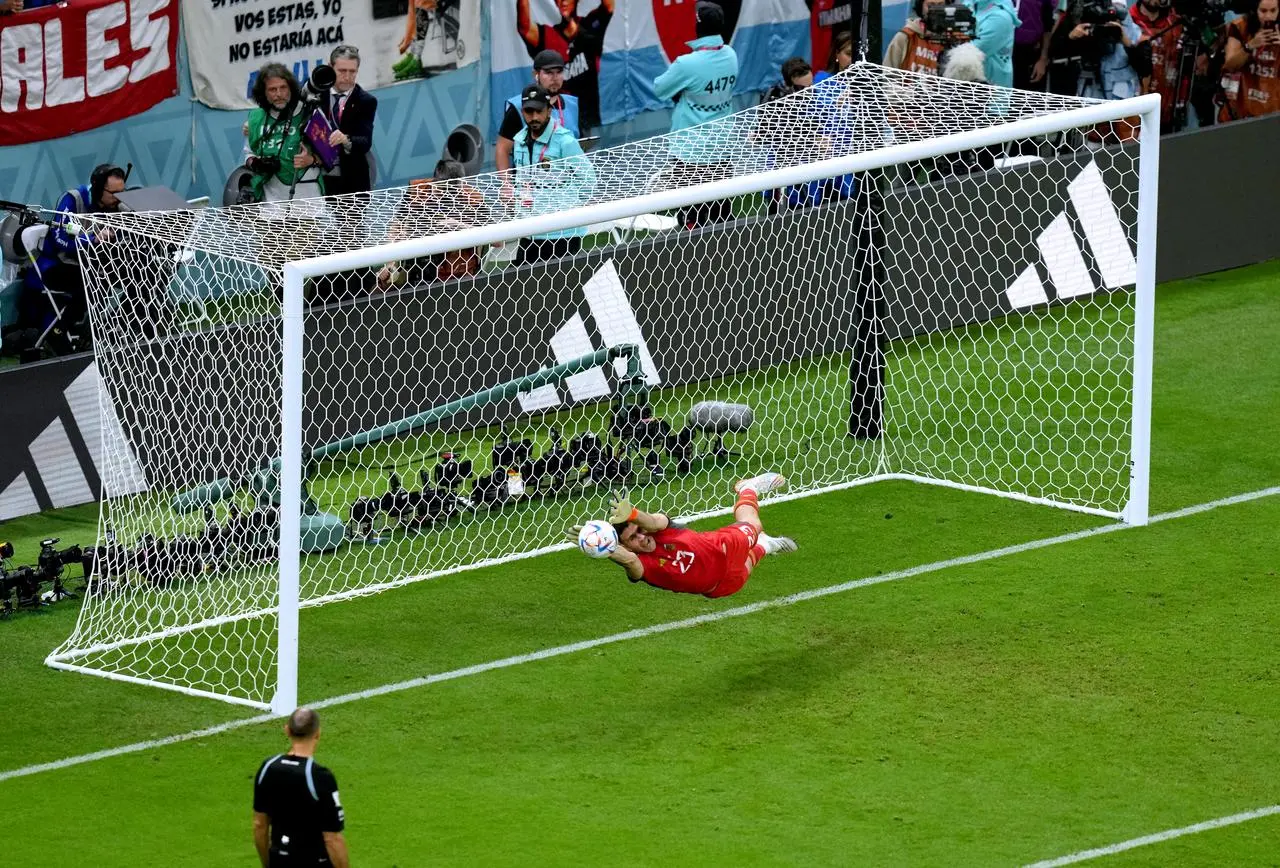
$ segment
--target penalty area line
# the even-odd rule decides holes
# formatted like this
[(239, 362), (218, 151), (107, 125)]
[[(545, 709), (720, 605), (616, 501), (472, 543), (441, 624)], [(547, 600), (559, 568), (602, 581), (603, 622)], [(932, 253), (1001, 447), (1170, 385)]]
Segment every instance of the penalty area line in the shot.
[[(907, 578), (987, 561), (1129, 529), (1131, 525), (1111, 524), (938, 561), (909, 568), (712, 612), (686, 619), (659, 624), (499, 659), (320, 700), (309, 704), (313, 709), (327, 708), (543, 660), (564, 656), (599, 647), (690, 628)], [(139, 742), (48, 762), (0, 772), (0, 782), (204, 738), (276, 720), (276, 714), (262, 714), (158, 739)], [(1208, 502), (1153, 516), (1149, 523), (1157, 523), (1280, 494), (1280, 485)]]
[(1156, 833), (1105, 846), (1087, 850), (1048, 860), (1034, 863), (1024, 868), (1057, 868), (1115, 854), (1140, 847), (1155, 844), (1182, 837), (1280, 814), (1280, 804), (1222, 817)]

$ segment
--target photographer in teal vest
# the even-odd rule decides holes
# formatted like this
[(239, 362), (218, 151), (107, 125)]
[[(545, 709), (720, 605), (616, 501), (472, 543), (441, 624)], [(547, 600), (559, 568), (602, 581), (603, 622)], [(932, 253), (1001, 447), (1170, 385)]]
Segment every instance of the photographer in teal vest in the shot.
[[(534, 59), (534, 84), (543, 88), (549, 95), (549, 105), (553, 118), (561, 128), (568, 130), (575, 138), (581, 138), (578, 97), (563, 93), (565, 61), (555, 50), (547, 49), (538, 53)], [(506, 171), (511, 168), (513, 147), (516, 136), (525, 126), (522, 105), (522, 93), (508, 99), (495, 146), (496, 167), (500, 171)]]
[[(591, 198), (596, 182), (596, 173), (573, 134), (555, 121), (550, 106), (550, 94), (539, 85), (530, 85), (523, 90), (521, 102), (525, 128), (516, 134), (513, 151), (514, 171), (513, 197), (516, 218), (563, 212), (586, 204)], [(573, 255), (581, 250), (585, 227), (575, 227), (522, 238), (516, 264), (524, 264)]]

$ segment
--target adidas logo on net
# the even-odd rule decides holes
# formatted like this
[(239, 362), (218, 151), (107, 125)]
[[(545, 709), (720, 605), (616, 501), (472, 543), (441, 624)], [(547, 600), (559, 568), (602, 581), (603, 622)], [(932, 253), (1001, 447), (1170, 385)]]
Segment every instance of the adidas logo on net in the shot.
[[(1007, 301), (1016, 310), (1092, 294), (1102, 289), (1111, 290), (1132, 286), (1136, 281), (1136, 259), (1126, 231), (1097, 164), (1091, 159), (1067, 186), (1068, 197), (1093, 258), (1095, 269), (1091, 270), (1066, 210), (1058, 214), (1034, 241), (1051, 287), (1044, 284), (1035, 263), (1030, 263), (1004, 291)], [(570, 317), (551, 338), (550, 345), (556, 364), (620, 343), (638, 344), (647, 382), (653, 387), (661, 384), (659, 373), (613, 260), (606, 261), (581, 288), (599, 339), (594, 341), (580, 312)], [(563, 384), (574, 403), (609, 397), (613, 392), (603, 366), (571, 376)], [(560, 388), (549, 384), (518, 397), (524, 412), (537, 412), (563, 405)], [(625, 374), (625, 360), (614, 361), (617, 376)]]
[[(1056, 298), (1064, 300), (1092, 294), (1101, 289), (1113, 290), (1133, 285), (1136, 281), (1136, 260), (1126, 232), (1098, 166), (1092, 159), (1068, 185), (1068, 195), (1096, 264), (1102, 286), (1097, 285), (1066, 212), (1059, 213), (1036, 239), (1036, 245)], [(1009, 303), (1016, 310), (1050, 302), (1050, 296), (1033, 262), (1004, 290)]]
[[(607, 347), (630, 343), (638, 345), (646, 382), (651, 386), (661, 385), (661, 378), (613, 260), (607, 260), (581, 288), (599, 339), (599, 346), (588, 332), (585, 319), (580, 312), (573, 314), (556, 332), (550, 340), (550, 347), (557, 365)], [(563, 384), (573, 402), (582, 402), (607, 397), (613, 392), (603, 366), (567, 377)], [(542, 411), (563, 404), (560, 389), (555, 385), (546, 385), (517, 396), (521, 407), (526, 412)], [(613, 361), (617, 378), (625, 375), (626, 359)]]

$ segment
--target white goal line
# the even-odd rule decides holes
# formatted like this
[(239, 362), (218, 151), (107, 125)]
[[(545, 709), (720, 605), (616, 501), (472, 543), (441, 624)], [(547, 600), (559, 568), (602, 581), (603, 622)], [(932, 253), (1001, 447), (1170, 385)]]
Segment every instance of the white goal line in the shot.
[(1280, 814), (1280, 804), (1265, 807), (1217, 818), (1174, 829), (1167, 830), (1113, 844), (1079, 852), (1056, 858), (1031, 864), (1024, 868), (1059, 868), (1066, 865), (1074, 864), (1189, 835), (1195, 834), (1270, 816)]
[[(504, 658), (432, 675), (389, 684), (310, 703), (311, 708), (328, 708), (370, 698), (579, 652), (601, 646), (665, 633), (897, 580), (990, 560), (1135, 527), (1127, 524), (1111, 524), (930, 563), (894, 572), (810, 590), (678, 621), (670, 622)], [(280, 719), (280, 715), (266, 713), (149, 741), (144, 741), (0, 772), (0, 782), (204, 738)], [(1150, 517), (1151, 524), (1176, 519), (1280, 494), (1279, 485), (1182, 508)]]

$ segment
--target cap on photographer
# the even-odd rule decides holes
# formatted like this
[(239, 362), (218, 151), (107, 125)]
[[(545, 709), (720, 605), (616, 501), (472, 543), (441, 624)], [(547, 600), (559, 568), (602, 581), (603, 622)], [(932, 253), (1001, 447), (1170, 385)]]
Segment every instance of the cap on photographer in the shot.
[[(533, 61), (533, 82), (547, 91), (553, 118), (558, 125), (568, 129), (577, 139), (582, 135), (579, 119), (579, 103), (577, 97), (563, 92), (565, 77), (565, 62), (559, 53), (549, 48), (538, 52)], [(525, 127), (522, 105), (522, 93), (508, 98), (495, 144), (496, 165), (499, 171), (506, 171), (511, 168), (515, 135)]]

